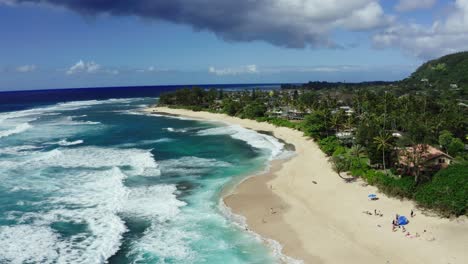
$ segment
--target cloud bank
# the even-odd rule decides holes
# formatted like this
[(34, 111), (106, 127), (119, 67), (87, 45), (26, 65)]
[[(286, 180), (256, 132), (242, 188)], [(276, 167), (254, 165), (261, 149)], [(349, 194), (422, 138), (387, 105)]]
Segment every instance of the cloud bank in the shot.
[(214, 67), (210, 67), (208, 70), (209, 73), (214, 74), (220, 76), (226, 75), (230, 75), (249, 74), (258, 73), (257, 66), (255, 65), (245, 65), (247, 66), (243, 66), (234, 68), (225, 68), (219, 69)]
[(18, 66), (16, 69), (17, 72), (24, 73), (32, 72), (36, 70), (37, 68), (37, 66), (35, 65), (21, 65), (23, 66)]
[(327, 47), (331, 48), (340, 47), (328, 36), (333, 29), (342, 29), (354, 31), (374, 29), (386, 25), (390, 19), (384, 12), (378, 0), (306, 0), (235, 0), (217, 0), (213, 1), (205, 0), (91, 0), (8, 0), (7, 3), (12, 4), (32, 3), (59, 6), (74, 10), (85, 15), (93, 15), (106, 14), (116, 16), (135, 16), (191, 26), (195, 30), (204, 30), (212, 32), (222, 39), (229, 41), (264, 41), (274, 45), (293, 48), (316, 47)]
[(398, 47), (410, 54), (418, 57), (422, 59), (429, 59), (443, 55), (459, 51), (468, 50), (468, 0), (456, 0), (451, 11), (445, 18), (434, 21), (431, 26), (427, 26), (415, 23), (405, 24), (396, 24), (377, 34), (373, 38), (375, 46), (381, 48), (394, 47)]
[(428, 9), (433, 7), (437, 1), (438, 0), (400, 0), (396, 6), (395, 9), (400, 12), (406, 12), (421, 9)]
[[(360, 31), (368, 32), (375, 47), (380, 48), (399, 48), (407, 54), (423, 59), (428, 59), (449, 53), (468, 49), (468, 0), (454, 0), (447, 4), (448, 11), (428, 25), (415, 22), (406, 22), (402, 13), (397, 16), (387, 14), (380, 4), (383, 0), (215, 0), (0, 0), (0, 4), (17, 5), (25, 4), (44, 5), (67, 8), (86, 16), (108, 15), (113, 16), (134, 16), (157, 21), (164, 21), (189, 26), (195, 30), (211, 32), (223, 40), (240, 42), (263, 41), (280, 47), (297, 48), (343, 48), (347, 46), (336, 42), (332, 36), (337, 32), (345, 31), (349, 32)], [(438, 0), (400, 0), (396, 3), (395, 10), (402, 12), (433, 8)], [(224, 74), (222, 69), (214, 69), (213, 73)]]
[(85, 62), (81, 60), (78, 61), (78, 62), (69, 68), (66, 72), (67, 75), (71, 75), (79, 73), (94, 73), (98, 72), (101, 68), (101, 66), (92, 61), (88, 62)]

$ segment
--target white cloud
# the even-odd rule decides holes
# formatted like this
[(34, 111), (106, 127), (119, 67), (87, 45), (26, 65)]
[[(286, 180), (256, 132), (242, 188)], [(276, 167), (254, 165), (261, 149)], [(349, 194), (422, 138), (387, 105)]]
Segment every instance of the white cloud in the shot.
[(351, 30), (364, 30), (384, 26), (391, 22), (394, 19), (390, 16), (386, 16), (381, 6), (376, 2), (370, 2), (361, 9), (351, 10), (348, 16), (346, 16), (342, 19), (337, 20), (337, 24)]
[(146, 19), (162, 20), (178, 24), (185, 24), (197, 31), (204, 30), (212, 32), (224, 40), (245, 42), (256, 41), (264, 41), (279, 46), (293, 48), (316, 47), (325, 47), (334, 48), (344, 46), (335, 42), (331, 36), (334, 30), (370, 30), (381, 27), (389, 23), (391, 17), (385, 14), (380, 4), (380, 0), (235, 0), (218, 0), (214, 1), (202, 0), (182, 0), (164, 1), (160, 0), (116, 1), (99, 1), (79, 0), (10, 0), (7, 2), (16, 4), (32, 3), (65, 7), (86, 15), (97, 15), (102, 14), (120, 16), (124, 15), (142, 17)]
[(249, 74), (257, 73), (259, 72), (256, 65), (245, 65), (247, 66), (243, 66), (234, 68), (226, 68), (218, 69), (214, 67), (209, 67), (208, 71), (213, 74), (221, 76), (226, 75), (230, 75)]
[(400, 0), (396, 6), (395, 7), (396, 10), (400, 12), (404, 12), (411, 11), (419, 9), (427, 9), (432, 8), (435, 4), (437, 0)]
[(68, 75), (70, 75), (78, 73), (94, 73), (98, 72), (101, 68), (101, 66), (92, 61), (88, 62), (85, 62), (81, 60), (79, 61), (68, 69), (66, 73)]
[(375, 46), (380, 48), (391, 47), (398, 47), (408, 53), (423, 59), (428, 59), (454, 52), (468, 50), (468, 0), (456, 0), (451, 10), (446, 17), (435, 21), (429, 27), (424, 25), (414, 23), (404, 24), (402, 23), (394, 25), (373, 36), (373, 41)]
[(35, 71), (37, 68), (37, 66), (35, 65), (24, 65), (17, 67), (16, 70), (18, 72), (24, 73), (31, 72)]
[[(234, 75), (249, 74), (270, 74), (293, 73), (343, 73), (362, 72), (375, 70), (378, 67), (366, 65), (328, 65), (306, 66), (285, 66), (263, 67), (260, 68), (255, 65), (249, 65), (245, 66), (228, 68), (221, 68), (209, 67), (208, 72), (220, 76)], [(407, 68), (407, 65), (387, 65), (384, 69), (403, 68)]]

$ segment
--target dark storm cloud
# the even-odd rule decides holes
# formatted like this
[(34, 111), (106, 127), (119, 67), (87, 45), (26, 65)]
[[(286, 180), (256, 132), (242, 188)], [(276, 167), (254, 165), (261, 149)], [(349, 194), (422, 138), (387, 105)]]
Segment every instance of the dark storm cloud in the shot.
[(384, 14), (376, 0), (349, 0), (345, 2), (333, 0), (324, 3), (323, 0), (175, 0), (7, 0), (7, 3), (19, 4), (26, 3), (48, 4), (68, 8), (85, 15), (91, 15), (108, 14), (116, 16), (135, 16), (157, 20), (161, 20), (179, 24), (190, 25), (195, 30), (204, 30), (212, 32), (223, 39), (229, 41), (249, 41), (262, 40), (280, 46), (295, 48), (312, 47), (339, 47), (327, 37), (330, 30), (341, 27), (345, 28), (349, 25), (353, 25), (361, 31), (381, 25)]

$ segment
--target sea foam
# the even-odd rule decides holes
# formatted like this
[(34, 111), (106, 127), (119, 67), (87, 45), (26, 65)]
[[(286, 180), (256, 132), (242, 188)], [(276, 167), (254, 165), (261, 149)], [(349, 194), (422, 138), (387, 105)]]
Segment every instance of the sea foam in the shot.
[(63, 139), (57, 142), (57, 144), (61, 146), (72, 146), (82, 144), (85, 142), (82, 140), (68, 141), (67, 139)]
[(244, 141), (248, 144), (255, 148), (260, 149), (264, 149), (270, 151), (271, 157), (273, 159), (277, 157), (282, 153), (284, 146), (285, 145), (272, 136), (267, 135), (256, 132), (252, 130), (246, 129), (240, 126), (236, 125), (230, 125), (228, 126), (224, 126), (206, 129), (202, 130), (197, 133), (199, 136), (222, 135), (228, 135), (235, 139)]
[(0, 131), (0, 138), (6, 137), (24, 132), (32, 127), (33, 126), (28, 123), (22, 123), (18, 125), (11, 129), (4, 130)]

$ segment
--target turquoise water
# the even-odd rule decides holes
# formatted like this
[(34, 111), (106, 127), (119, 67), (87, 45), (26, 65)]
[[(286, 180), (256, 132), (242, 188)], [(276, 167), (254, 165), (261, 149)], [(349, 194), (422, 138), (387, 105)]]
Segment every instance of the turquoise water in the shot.
[(282, 144), (273, 138), (234, 126), (146, 114), (141, 110), (155, 99), (138, 98), (63, 103), (20, 111), (0, 113), (0, 234), (0, 263), (236, 263), (276, 263), (279, 257), (256, 236), (245, 231), (243, 226), (231, 220), (220, 202), (220, 193), (226, 184), (241, 177), (262, 170), (269, 159), (281, 152)]

